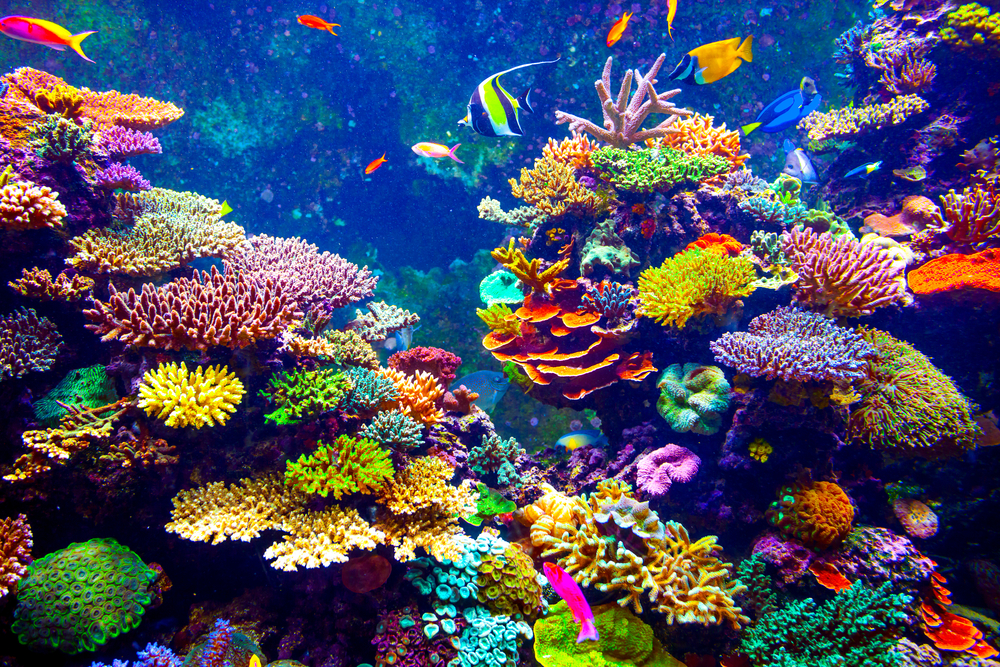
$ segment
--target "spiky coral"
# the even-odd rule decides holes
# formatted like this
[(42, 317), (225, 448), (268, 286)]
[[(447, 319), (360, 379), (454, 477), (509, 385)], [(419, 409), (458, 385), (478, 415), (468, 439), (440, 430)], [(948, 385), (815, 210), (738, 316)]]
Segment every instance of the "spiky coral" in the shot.
[(277, 406), (276, 410), (265, 417), (277, 424), (286, 425), (317, 417), (323, 413), (336, 409), (350, 392), (354, 389), (354, 382), (350, 377), (334, 368), (311, 371), (301, 369), (283, 373), (271, 377), (268, 386), (260, 392), (269, 402)]
[(715, 126), (713, 116), (696, 113), (688, 118), (684, 118), (672, 125), (676, 132), (654, 140), (647, 140), (646, 145), (651, 148), (659, 146), (667, 146), (677, 149), (690, 156), (705, 156), (710, 155), (724, 158), (729, 164), (727, 171), (739, 169), (750, 156), (741, 152), (739, 132), (727, 130), (725, 122), (720, 126)]
[(394, 403), (401, 413), (425, 425), (430, 425), (440, 420), (444, 414), (436, 404), (444, 395), (444, 389), (431, 374), (423, 371), (416, 371), (412, 376), (393, 369), (379, 369), (380, 373), (391, 380), (395, 387), (397, 395)]
[(868, 131), (901, 124), (914, 115), (921, 113), (930, 106), (922, 97), (913, 94), (895, 97), (887, 103), (833, 110), (826, 113), (815, 111), (799, 122), (797, 128), (808, 132), (810, 141), (821, 142), (833, 138), (852, 138)]
[(357, 439), (341, 434), (333, 444), (318, 443), (317, 449), (308, 456), (304, 454), (296, 462), (288, 461), (285, 475), (286, 484), (306, 493), (326, 497), (331, 493), (338, 501), (344, 494), (355, 493), (371, 494), (381, 492), (392, 477), (393, 469), (389, 452), (368, 439)]
[(0, 226), (8, 230), (21, 231), (48, 228), (60, 228), (67, 212), (64, 206), (58, 200), (58, 193), (47, 186), (39, 186), (28, 181), (6, 183), (0, 190)]
[(659, 148), (647, 148), (639, 150), (627, 150), (611, 147), (607, 147), (594, 151), (591, 156), (595, 166), (615, 187), (632, 192), (643, 192), (666, 191), (681, 183), (694, 183), (730, 170), (730, 163), (723, 158), (709, 153), (691, 155), (667, 146)]
[(189, 372), (184, 361), (179, 366), (175, 363), (162, 364), (155, 370), (147, 371), (139, 387), (139, 399), (137, 405), (149, 415), (164, 421), (167, 426), (181, 428), (191, 425), (198, 429), (205, 425), (212, 426), (225, 423), (241, 401), (244, 393), (243, 384), (224, 366), (197, 367), (193, 372)]
[(27, 567), (31, 562), (31, 549), (33, 545), (33, 541), (31, 529), (24, 514), (20, 514), (17, 518), (6, 518), (0, 521), (0, 599), (15, 589), (18, 582), (24, 577), (27, 571)]
[(60, 273), (53, 279), (50, 272), (46, 269), (35, 267), (31, 269), (22, 269), (22, 278), (8, 282), (8, 286), (24, 296), (45, 301), (59, 300), (68, 301), (76, 301), (90, 295), (95, 283), (93, 279), (79, 275), (69, 276), (65, 271)]
[(666, 259), (659, 268), (652, 267), (643, 271), (638, 280), (639, 297), (641, 305), (637, 312), (660, 323), (683, 328), (691, 317), (702, 315), (724, 315), (733, 307), (739, 305), (738, 298), (748, 296), (754, 291), (756, 275), (752, 262), (745, 257), (733, 258), (721, 254), (694, 249)]
[(593, 213), (605, 209), (607, 198), (587, 188), (576, 180), (574, 167), (547, 155), (540, 159), (536, 159), (533, 169), (522, 168), (519, 180), (511, 178), (509, 182), (513, 196), (523, 200), (551, 217), (558, 217), (568, 212)]

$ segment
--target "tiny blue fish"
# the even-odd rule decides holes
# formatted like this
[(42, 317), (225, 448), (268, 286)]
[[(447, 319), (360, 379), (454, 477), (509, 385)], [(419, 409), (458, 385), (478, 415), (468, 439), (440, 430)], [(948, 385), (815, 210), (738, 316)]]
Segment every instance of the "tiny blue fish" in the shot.
[(480, 395), (474, 402), (475, 405), (486, 412), (491, 412), (500, 401), (509, 387), (509, 381), (502, 372), (481, 370), (470, 374), (453, 382), (450, 387), (451, 391), (463, 385), (468, 389)]
[(785, 139), (784, 146), (786, 153), (785, 163), (782, 173), (795, 177), (804, 183), (814, 183), (818, 182), (818, 177), (815, 169), (807, 153), (802, 148), (797, 148), (789, 141)]
[(793, 125), (810, 113), (818, 110), (823, 98), (817, 94), (814, 82), (808, 77), (804, 77), (798, 89), (784, 93), (762, 109), (754, 121), (741, 127), (742, 135), (747, 136), (757, 130), (766, 133), (773, 133), (781, 131)]
[(572, 431), (559, 438), (553, 447), (558, 451), (570, 452), (582, 446), (601, 446), (605, 447), (609, 444), (606, 436), (598, 430), (594, 429), (582, 430)]
[(850, 171), (844, 175), (844, 178), (849, 178), (853, 177), (866, 178), (881, 168), (882, 161), (877, 161), (864, 164)]

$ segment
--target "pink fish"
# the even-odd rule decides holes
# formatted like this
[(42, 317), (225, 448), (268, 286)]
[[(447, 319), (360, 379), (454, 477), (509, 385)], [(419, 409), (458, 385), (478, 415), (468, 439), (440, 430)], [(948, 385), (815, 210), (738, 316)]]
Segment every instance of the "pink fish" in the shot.
[(581, 590), (576, 581), (559, 566), (551, 563), (543, 563), (544, 574), (553, 588), (568, 605), (575, 621), (581, 624), (581, 630), (576, 640), (579, 644), (585, 640), (599, 641), (599, 635), (595, 624), (593, 613)]
[(86, 56), (83, 52), (80, 44), (84, 38), (96, 32), (92, 31), (85, 32), (74, 35), (60, 25), (44, 20), (22, 16), (8, 16), (0, 19), (0, 33), (18, 40), (44, 45), (54, 49), (62, 51), (68, 46), (89, 62), (95, 62)]
[(437, 158), (449, 157), (457, 162), (465, 164), (455, 156), (454, 151), (462, 144), (457, 144), (449, 150), (445, 145), (429, 142), (420, 142), (410, 147), (416, 154), (424, 157)]

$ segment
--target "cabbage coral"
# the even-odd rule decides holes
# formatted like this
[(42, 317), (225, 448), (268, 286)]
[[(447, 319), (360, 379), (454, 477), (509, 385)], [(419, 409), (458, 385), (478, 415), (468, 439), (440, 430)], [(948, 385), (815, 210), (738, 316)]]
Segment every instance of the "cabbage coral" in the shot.
[(178, 368), (176, 363), (162, 364), (155, 370), (147, 371), (139, 387), (139, 400), (137, 405), (149, 415), (165, 421), (167, 426), (181, 428), (192, 425), (199, 429), (205, 425), (224, 424), (235, 411), (244, 394), (243, 384), (224, 366), (197, 367), (194, 372), (189, 372), (183, 361)]

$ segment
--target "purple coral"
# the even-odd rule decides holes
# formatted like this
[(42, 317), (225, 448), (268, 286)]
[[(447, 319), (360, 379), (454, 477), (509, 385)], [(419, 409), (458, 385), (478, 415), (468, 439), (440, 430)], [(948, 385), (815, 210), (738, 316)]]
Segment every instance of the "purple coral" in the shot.
[(142, 154), (157, 154), (162, 153), (162, 148), (157, 138), (148, 132), (144, 132), (120, 126), (114, 126), (108, 129), (101, 131), (97, 143), (98, 147), (109, 155), (116, 158), (131, 157)]
[(698, 470), (701, 463), (700, 459), (693, 451), (681, 446), (669, 444), (659, 449), (655, 450), (638, 461), (637, 474), (637, 484), (639, 488), (653, 498), (660, 498), (666, 494), (674, 482), (683, 483), (691, 481)]
[(130, 165), (114, 162), (105, 169), (96, 172), (94, 177), (96, 186), (107, 189), (120, 189), (131, 191), (147, 190), (151, 188), (151, 184), (148, 180), (144, 179), (139, 171)]
[(786, 307), (779, 307), (773, 311), (754, 318), (748, 326), (748, 331), (727, 333), (710, 345), (717, 361), (753, 377), (780, 378), (785, 381), (821, 381), (830, 380), (845, 382), (862, 378), (866, 360), (875, 356), (876, 350), (857, 333), (839, 326), (819, 314)]
[(63, 346), (60, 335), (52, 322), (43, 317), (39, 317), (34, 310), (22, 308), (20, 312), (0, 317), (0, 380), (10, 377), (19, 377), (29, 372), (50, 370)]

